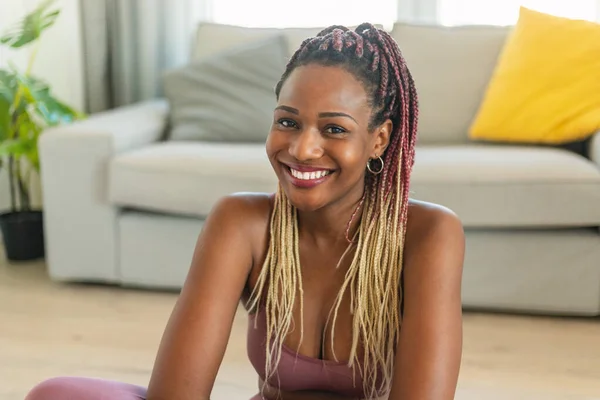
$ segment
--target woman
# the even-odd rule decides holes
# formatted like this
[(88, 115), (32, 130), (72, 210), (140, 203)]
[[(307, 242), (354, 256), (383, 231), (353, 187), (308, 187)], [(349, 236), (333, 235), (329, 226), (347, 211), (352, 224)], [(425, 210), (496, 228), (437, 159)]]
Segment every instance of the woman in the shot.
[(241, 298), (249, 312), (248, 355), (260, 378), (258, 399), (313, 400), (369, 399), (382, 397), (390, 400), (453, 399), (458, 378), (462, 344), (461, 284), (465, 237), (460, 222), (451, 211), (436, 205), (409, 200), (409, 180), (414, 158), (418, 111), (415, 85), (399, 49), (391, 36), (369, 24), (361, 24), (354, 32), (338, 25), (325, 29), (317, 37), (305, 40), (290, 61), (276, 89), (278, 103), (265, 149), (280, 183), (276, 194), (242, 194), (225, 197), (214, 207), (200, 235), (186, 282), (165, 331), (148, 388), (84, 378), (57, 378), (41, 383), (29, 393), (28, 400), (70, 399), (157, 400), (208, 399), (224, 353), (238, 303)]

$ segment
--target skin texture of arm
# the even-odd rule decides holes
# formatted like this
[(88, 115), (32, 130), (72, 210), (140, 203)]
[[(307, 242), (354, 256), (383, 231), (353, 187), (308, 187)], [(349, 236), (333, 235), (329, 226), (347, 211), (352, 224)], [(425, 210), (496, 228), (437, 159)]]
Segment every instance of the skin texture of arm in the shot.
[(207, 219), (197, 242), (188, 276), (163, 335), (147, 392), (147, 400), (196, 400), (209, 399), (216, 376), (224, 354), (235, 314), (252, 265), (252, 248), (248, 226), (252, 224), (251, 218), (259, 213), (252, 211), (254, 201), (241, 196), (231, 196), (223, 199), (215, 206)]
[(458, 218), (448, 210), (437, 206), (430, 206), (430, 211), (414, 216), (408, 228), (404, 272), (404, 314), (397, 352), (393, 384), (388, 400), (449, 400), (454, 399), (460, 367), (462, 350), (462, 320), (461, 287), (465, 242), (463, 228)]

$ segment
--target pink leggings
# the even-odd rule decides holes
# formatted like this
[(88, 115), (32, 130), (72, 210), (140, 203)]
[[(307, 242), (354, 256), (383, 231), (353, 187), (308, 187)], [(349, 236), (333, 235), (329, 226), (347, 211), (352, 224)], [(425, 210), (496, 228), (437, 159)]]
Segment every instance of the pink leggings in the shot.
[[(25, 400), (146, 400), (146, 388), (140, 386), (112, 381), (99, 379), (78, 377), (57, 377), (41, 382), (30, 391)], [(257, 395), (250, 400), (256, 400), (261, 399), (261, 395)]]
[(37, 385), (30, 391), (25, 400), (145, 400), (146, 396), (146, 388), (129, 384), (106, 380), (78, 377), (59, 377), (46, 380)]

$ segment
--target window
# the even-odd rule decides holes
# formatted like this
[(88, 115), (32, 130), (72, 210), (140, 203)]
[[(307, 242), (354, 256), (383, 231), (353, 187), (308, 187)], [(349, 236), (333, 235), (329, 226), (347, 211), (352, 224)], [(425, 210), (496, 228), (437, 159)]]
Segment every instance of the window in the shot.
[(307, 0), (290, 2), (278, 0), (210, 0), (208, 15), (211, 21), (218, 23), (255, 27), (321, 27), (336, 24), (351, 26), (366, 22), (391, 27), (396, 19), (398, 0)]
[(600, 14), (600, 1), (596, 0), (497, 0), (493, 1), (487, 0), (438, 0), (438, 21), (444, 25), (461, 25), (476, 24), (509, 25), (516, 23), (521, 5), (534, 10), (560, 16), (577, 19), (583, 19), (593, 21), (597, 20)]

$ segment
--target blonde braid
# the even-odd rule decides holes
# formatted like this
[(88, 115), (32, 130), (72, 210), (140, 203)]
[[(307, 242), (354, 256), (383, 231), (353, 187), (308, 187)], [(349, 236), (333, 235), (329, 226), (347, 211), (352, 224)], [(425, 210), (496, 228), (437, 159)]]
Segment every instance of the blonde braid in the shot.
[[(264, 308), (266, 313), (267, 343), (266, 350), (267, 367), (265, 383), (272, 377), (281, 357), (281, 346), (285, 337), (290, 331), (293, 320), (293, 308), (296, 303), (296, 295), (299, 294), (301, 343), (303, 336), (303, 301), (302, 274), (299, 257), (297, 211), (288, 201), (280, 187), (276, 194), (270, 225), (270, 235), (269, 248), (259, 277), (250, 299), (248, 309), (252, 312), (259, 312), (260, 305), (263, 301), (262, 296), (265, 292), (265, 285), (267, 294), (264, 300)], [(273, 360), (275, 367), (269, 367)]]

